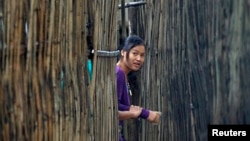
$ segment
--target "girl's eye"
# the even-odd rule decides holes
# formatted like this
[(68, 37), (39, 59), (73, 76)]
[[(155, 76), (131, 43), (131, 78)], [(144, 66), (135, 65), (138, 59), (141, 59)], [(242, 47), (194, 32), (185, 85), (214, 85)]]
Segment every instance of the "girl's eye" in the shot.
[(138, 53), (137, 52), (133, 52), (133, 55), (138, 55)]

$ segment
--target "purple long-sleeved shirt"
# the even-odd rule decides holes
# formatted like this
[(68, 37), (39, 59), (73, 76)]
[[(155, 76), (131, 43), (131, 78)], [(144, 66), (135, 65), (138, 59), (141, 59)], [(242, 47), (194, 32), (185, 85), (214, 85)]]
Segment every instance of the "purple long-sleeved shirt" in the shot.
[[(118, 110), (121, 111), (128, 111), (130, 108), (130, 102), (128, 86), (127, 87), (126, 79), (125, 75), (126, 75), (123, 71), (119, 66), (116, 66), (116, 72), (117, 86), (118, 106)], [(145, 119), (147, 119), (149, 115), (149, 110), (148, 110), (144, 108), (143, 108), (141, 113), (139, 117)], [(122, 127), (123, 121), (119, 121), (119, 125), (121, 125)]]

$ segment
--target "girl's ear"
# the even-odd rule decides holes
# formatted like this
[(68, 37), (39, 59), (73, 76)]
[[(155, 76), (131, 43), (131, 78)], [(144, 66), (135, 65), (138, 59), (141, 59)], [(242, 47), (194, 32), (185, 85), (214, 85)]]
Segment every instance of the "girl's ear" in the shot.
[(121, 56), (124, 57), (125, 51), (123, 50), (121, 50)]

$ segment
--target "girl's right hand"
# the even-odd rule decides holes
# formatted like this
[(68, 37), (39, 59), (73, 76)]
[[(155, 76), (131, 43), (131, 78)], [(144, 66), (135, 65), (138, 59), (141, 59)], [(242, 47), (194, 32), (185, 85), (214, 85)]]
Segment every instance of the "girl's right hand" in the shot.
[(139, 118), (138, 117), (141, 113), (142, 112), (142, 108), (138, 106), (131, 105), (129, 110), (132, 114), (134, 119), (135, 118)]

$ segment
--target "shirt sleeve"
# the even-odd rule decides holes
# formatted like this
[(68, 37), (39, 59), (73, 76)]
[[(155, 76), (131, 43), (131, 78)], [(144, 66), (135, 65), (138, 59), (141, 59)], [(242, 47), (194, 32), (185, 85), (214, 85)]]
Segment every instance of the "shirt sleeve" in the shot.
[(149, 115), (149, 110), (144, 108), (143, 108), (141, 113), (139, 117), (145, 119), (147, 119)]

